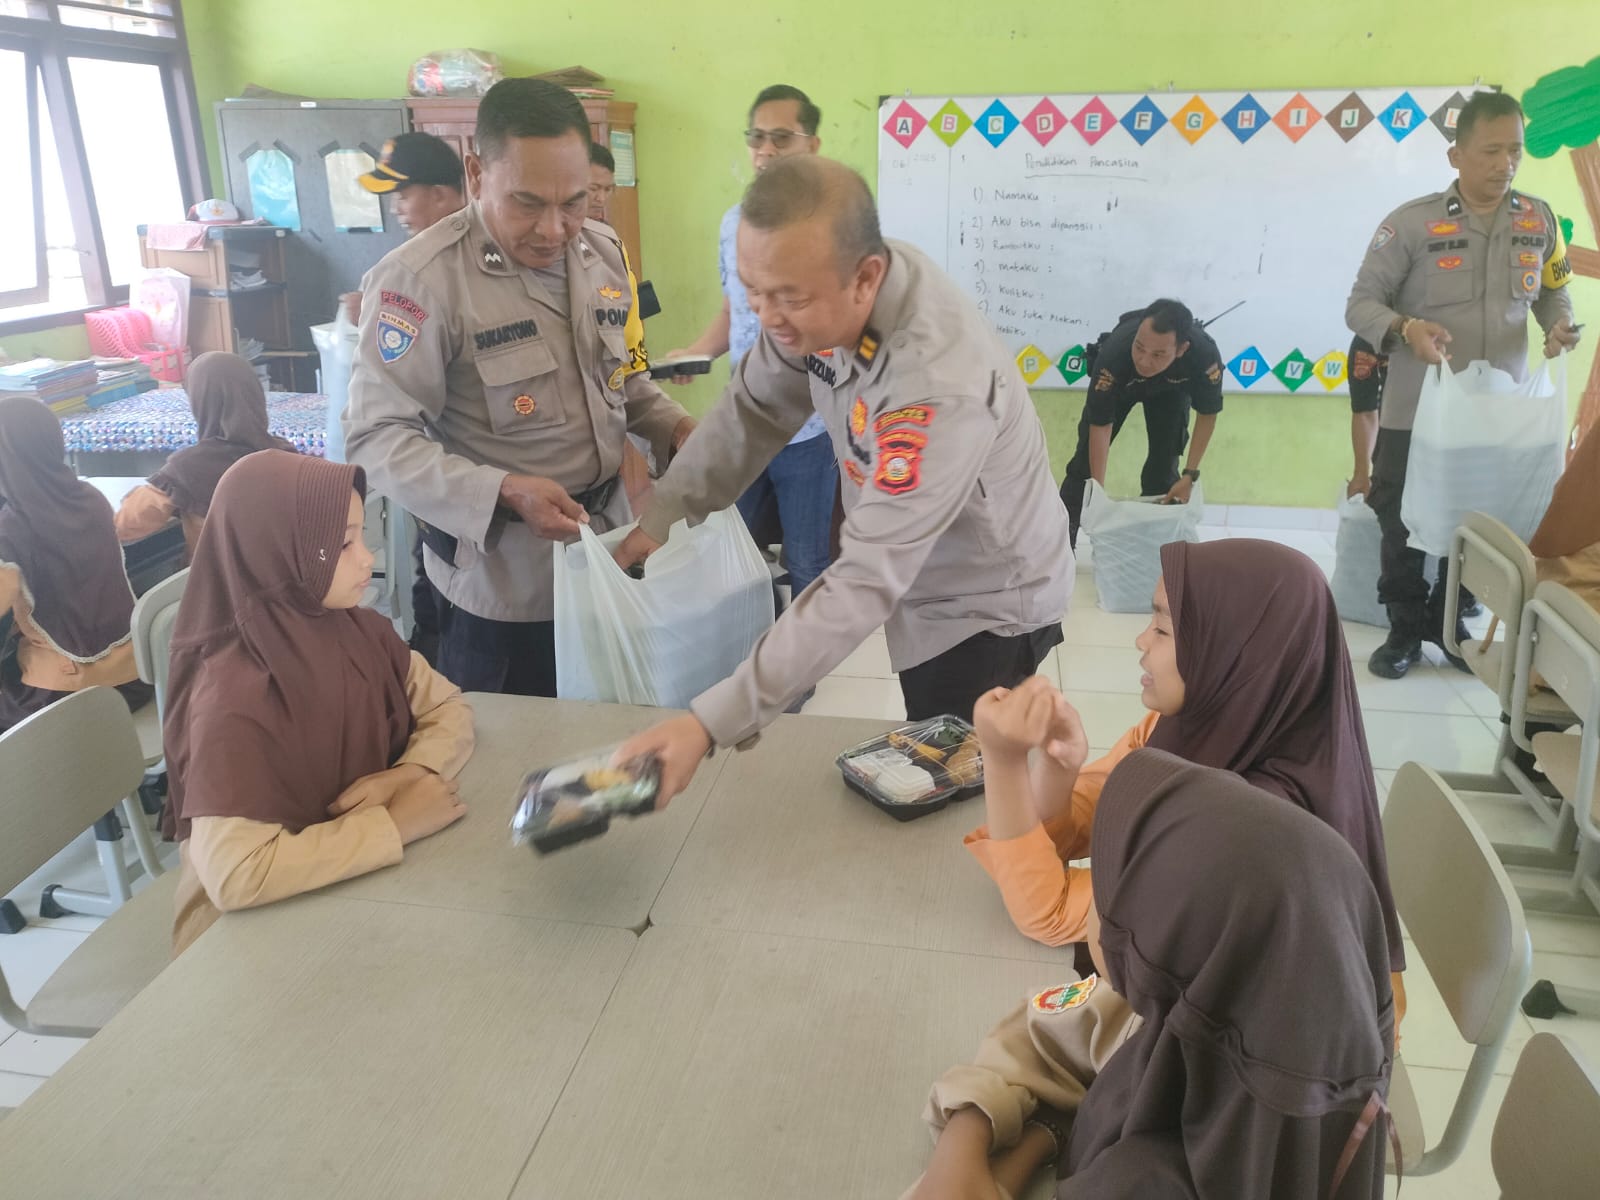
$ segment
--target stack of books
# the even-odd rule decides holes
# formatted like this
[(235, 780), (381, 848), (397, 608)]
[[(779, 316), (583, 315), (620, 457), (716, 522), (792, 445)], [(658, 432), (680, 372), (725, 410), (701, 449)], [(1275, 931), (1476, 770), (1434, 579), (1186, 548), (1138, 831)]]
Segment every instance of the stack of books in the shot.
[(97, 358), (98, 378), (97, 386), (86, 398), (87, 408), (95, 409), (158, 387), (146, 363), (136, 359)]
[(71, 413), (87, 408), (87, 395), (97, 388), (99, 381), (95, 362), (91, 359), (63, 362), (48, 358), (36, 358), (24, 362), (0, 366), (0, 395), (11, 396), (17, 395), (28, 396), (48, 405), (57, 414)]
[(547, 72), (535, 77), (550, 81), (566, 88), (579, 98), (608, 99), (615, 95), (614, 90), (604, 86), (604, 77), (582, 66), (575, 66), (555, 71)]

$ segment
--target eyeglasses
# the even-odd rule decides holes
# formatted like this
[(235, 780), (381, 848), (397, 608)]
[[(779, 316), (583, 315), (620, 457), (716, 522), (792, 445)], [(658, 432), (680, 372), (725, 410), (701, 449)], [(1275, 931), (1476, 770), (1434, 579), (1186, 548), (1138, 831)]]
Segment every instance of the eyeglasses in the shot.
[(799, 131), (787, 129), (767, 130), (752, 128), (745, 131), (745, 141), (750, 149), (758, 149), (766, 142), (770, 142), (774, 150), (783, 151), (797, 138), (809, 136)]

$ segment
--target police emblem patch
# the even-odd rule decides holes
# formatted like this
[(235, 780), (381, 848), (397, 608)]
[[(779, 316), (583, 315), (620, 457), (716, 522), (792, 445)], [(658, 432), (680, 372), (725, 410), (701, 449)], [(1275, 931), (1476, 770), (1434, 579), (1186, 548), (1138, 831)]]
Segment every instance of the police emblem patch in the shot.
[(1380, 226), (1376, 232), (1370, 246), (1370, 250), (1375, 251), (1387, 245), (1395, 235), (1395, 230), (1386, 224)]
[(414, 344), (418, 333), (418, 328), (404, 318), (389, 312), (380, 312), (376, 332), (378, 348), (381, 360), (387, 364), (392, 364), (404, 356)]
[(1034, 1009), (1042, 1013), (1053, 1014), (1079, 1007), (1089, 999), (1098, 984), (1097, 975), (1091, 975), (1073, 984), (1050, 988), (1035, 995), (1031, 1002)]

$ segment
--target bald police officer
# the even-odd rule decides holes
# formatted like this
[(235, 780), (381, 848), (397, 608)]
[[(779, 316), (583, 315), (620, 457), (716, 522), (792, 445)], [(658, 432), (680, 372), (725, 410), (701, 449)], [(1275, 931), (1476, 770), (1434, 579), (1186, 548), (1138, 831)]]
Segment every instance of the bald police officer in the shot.
[(1391, 213), (1376, 231), (1348, 301), (1346, 315), (1349, 328), (1389, 357), (1369, 500), (1383, 531), (1379, 596), (1390, 615), (1390, 635), (1369, 659), (1369, 670), (1383, 678), (1401, 678), (1420, 657), (1422, 640), (1444, 644), (1444, 566), (1431, 593), (1423, 574), (1423, 552), (1409, 548), (1401, 511), (1412, 425), (1426, 369), (1448, 357), (1462, 365), (1480, 358), (1520, 379), (1526, 374), (1529, 309), (1545, 332), (1546, 355), (1578, 344), (1567, 285), (1570, 274), (1565, 243), (1554, 214), (1546, 202), (1511, 189), (1523, 148), (1523, 118), (1516, 99), (1498, 92), (1474, 94), (1458, 115), (1456, 142), (1448, 153), (1459, 179), (1446, 190), (1416, 199)]
[(466, 161), (469, 205), (386, 256), (367, 276), (358, 351), (346, 420), (350, 460), (364, 467), (375, 486), (424, 522), (426, 573), (450, 604), (442, 618), (438, 669), (463, 689), (554, 696), (552, 553), (584, 523), (610, 529), (632, 518), (618, 475), (629, 430), (644, 436), (664, 463), (694, 426), (684, 411), (649, 381), (632, 277), (619, 239), (608, 226), (587, 220), (590, 133), (582, 107), (571, 93), (544, 80), (508, 79), (492, 87), (479, 106), (476, 153)]
[(760, 173), (743, 198), (737, 248), (738, 271), (762, 328), (717, 405), (658, 484), (654, 504), (616, 554), (627, 565), (661, 544), (675, 519), (698, 520), (732, 502), (813, 413), (820, 413), (842, 469), (845, 512), (840, 555), (796, 600), (733, 675), (695, 699), (690, 712), (631, 739), (622, 753), (656, 752), (663, 758), (662, 801), (681, 789), (711, 745), (732, 746), (751, 738), (883, 624), (911, 719), (947, 712), (970, 717), (976, 699), (991, 687), (1016, 685), (1031, 676), (1060, 635), (1074, 576), (1066, 519), (1051, 477), (1042, 428), (1012, 355), (973, 304), (925, 254), (906, 243), (884, 241), (866, 182), (840, 163), (811, 156), (782, 158)]

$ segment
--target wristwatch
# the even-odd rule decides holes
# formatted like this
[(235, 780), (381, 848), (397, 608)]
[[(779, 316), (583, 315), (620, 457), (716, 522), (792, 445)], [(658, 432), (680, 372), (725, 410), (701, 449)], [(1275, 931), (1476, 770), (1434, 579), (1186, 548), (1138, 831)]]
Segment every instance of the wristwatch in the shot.
[(1186, 468), (1181, 473), (1182, 477), (1189, 479), (1192, 482), (1199, 482), (1201, 475), (1200, 470), (1193, 468)]

